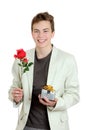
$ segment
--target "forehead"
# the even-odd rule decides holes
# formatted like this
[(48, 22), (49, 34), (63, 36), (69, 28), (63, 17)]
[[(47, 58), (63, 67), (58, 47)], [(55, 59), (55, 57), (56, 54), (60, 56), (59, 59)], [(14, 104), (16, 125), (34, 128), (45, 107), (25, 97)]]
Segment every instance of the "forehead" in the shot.
[(33, 29), (40, 29), (51, 28), (50, 22), (48, 21), (41, 21), (33, 24)]

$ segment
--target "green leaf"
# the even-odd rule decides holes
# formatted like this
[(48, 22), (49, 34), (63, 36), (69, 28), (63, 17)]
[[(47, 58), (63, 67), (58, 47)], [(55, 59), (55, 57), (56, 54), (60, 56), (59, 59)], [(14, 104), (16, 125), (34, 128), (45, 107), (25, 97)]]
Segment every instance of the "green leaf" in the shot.
[(31, 61), (28, 65), (29, 68), (33, 63)]
[(19, 63), (18, 64), (19, 66), (23, 66)]
[(24, 74), (26, 71), (29, 71), (29, 68), (27, 67), (23, 70)]

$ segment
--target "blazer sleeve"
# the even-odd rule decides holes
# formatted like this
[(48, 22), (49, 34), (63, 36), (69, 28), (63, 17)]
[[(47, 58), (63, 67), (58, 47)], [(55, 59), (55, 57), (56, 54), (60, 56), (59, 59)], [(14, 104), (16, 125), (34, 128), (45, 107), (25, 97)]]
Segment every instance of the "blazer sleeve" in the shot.
[(48, 107), (50, 110), (57, 111), (65, 110), (79, 102), (80, 97), (79, 96), (79, 88), (78, 73), (76, 61), (73, 55), (70, 59), (68, 64), (67, 65), (67, 74), (66, 79), (64, 83), (64, 92), (61, 96), (57, 97), (59, 96), (55, 97), (58, 99), (57, 103), (55, 107)]
[(8, 96), (9, 100), (11, 100), (12, 101), (14, 106), (19, 106), (17, 105), (21, 103), (20, 102), (16, 104), (16, 102), (14, 102), (12, 94), (12, 92), (14, 88), (19, 88), (17, 87), (22, 88), (21, 77), (21, 67), (18, 66), (19, 60), (16, 59), (13, 64), (12, 69), (13, 78), (12, 85), (11, 84), (10, 88), (8, 92)]

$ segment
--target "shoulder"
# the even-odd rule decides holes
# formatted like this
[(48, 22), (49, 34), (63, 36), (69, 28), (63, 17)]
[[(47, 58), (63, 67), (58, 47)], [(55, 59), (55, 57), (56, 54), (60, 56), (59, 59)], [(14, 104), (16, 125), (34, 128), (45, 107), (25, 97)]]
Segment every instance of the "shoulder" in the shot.
[(61, 61), (69, 64), (77, 62), (76, 61), (75, 56), (72, 54), (67, 52), (55, 47), (53, 47), (54, 54), (58, 60), (59, 59)]
[(69, 59), (75, 57), (73, 54), (69, 53), (58, 48), (54, 47), (53, 50), (54, 52), (55, 50), (56, 55), (60, 57), (61, 58), (68, 58)]
[(26, 53), (33, 53), (35, 50), (35, 48), (30, 49), (26, 50)]
[(35, 49), (36, 48), (34, 48), (26, 50), (26, 55), (27, 57), (30, 56), (34, 55)]

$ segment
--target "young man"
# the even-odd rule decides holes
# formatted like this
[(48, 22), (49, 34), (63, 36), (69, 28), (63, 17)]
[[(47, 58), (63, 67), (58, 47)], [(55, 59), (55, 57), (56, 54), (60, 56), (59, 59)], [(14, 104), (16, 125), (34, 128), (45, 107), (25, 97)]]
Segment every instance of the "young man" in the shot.
[[(17, 125), (16, 130), (69, 130), (68, 120), (67, 111), (68, 108), (78, 103), (79, 99), (79, 86), (77, 72), (77, 68), (75, 60), (73, 55), (69, 54), (58, 49), (51, 43), (51, 39), (53, 38), (55, 32), (54, 27), (54, 17), (47, 12), (43, 12), (36, 15), (32, 20), (31, 26), (32, 36), (34, 40), (36, 45), (35, 48), (27, 51), (27, 58), (29, 58), (29, 62), (33, 62), (33, 64), (28, 71), (23, 74), (22, 73), (20, 69), (20, 66), (18, 66), (18, 60), (15, 60), (12, 70), (13, 70), (13, 74), (14, 78), (13, 83), (9, 91), (9, 97), (18, 107), (22, 102), (22, 107), (18, 121)], [(41, 91), (44, 85), (52, 85), (56, 93), (55, 98), (54, 100), (49, 100), (48, 97), (41, 98)]]

